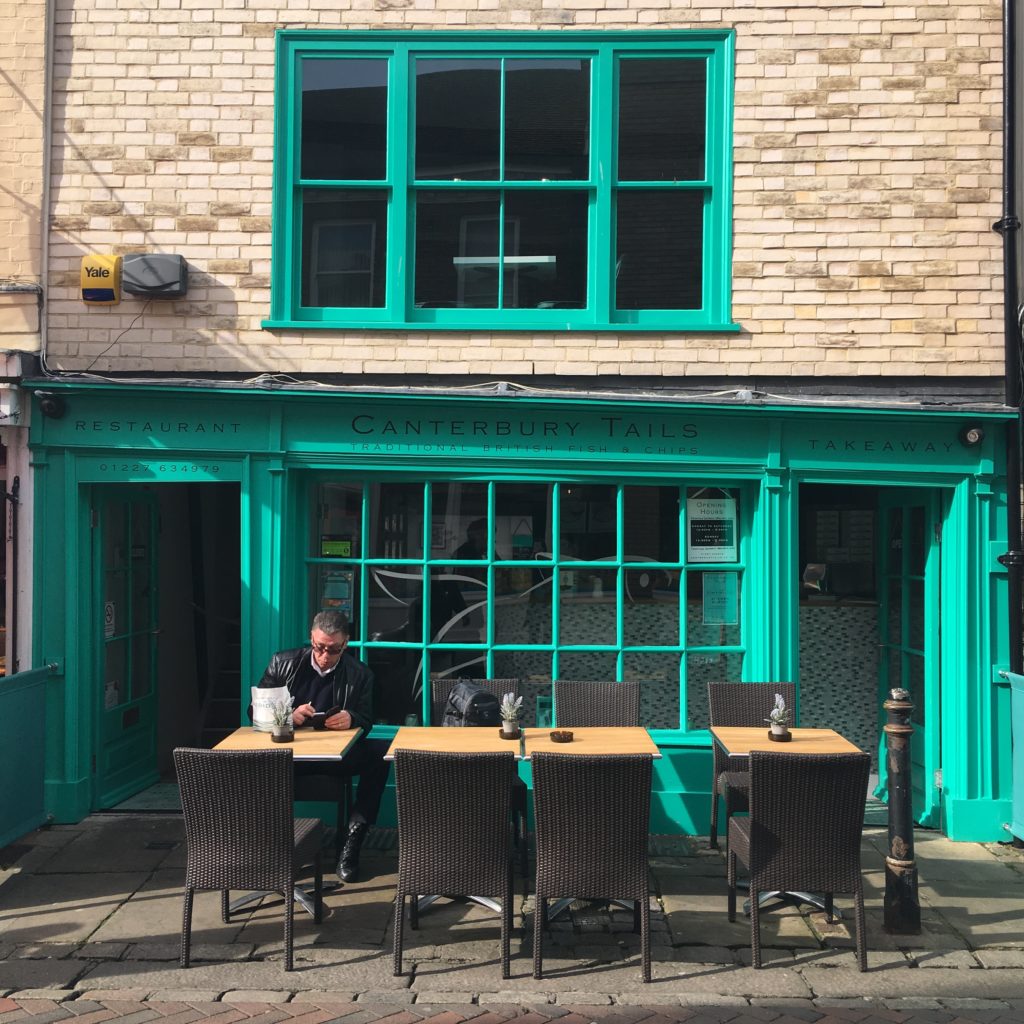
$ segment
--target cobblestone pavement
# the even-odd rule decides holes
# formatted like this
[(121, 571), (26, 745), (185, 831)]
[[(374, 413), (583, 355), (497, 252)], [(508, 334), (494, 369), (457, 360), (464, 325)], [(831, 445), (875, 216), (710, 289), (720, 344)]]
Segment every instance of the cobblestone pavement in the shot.
[(884, 829), (865, 831), (863, 868), (867, 888), (869, 972), (857, 972), (846, 921), (831, 923), (805, 906), (784, 905), (762, 915), (763, 971), (750, 968), (748, 920), (726, 921), (723, 856), (698, 837), (651, 837), (653, 982), (642, 983), (631, 913), (580, 901), (548, 929), (543, 980), (533, 980), (530, 941), (534, 908), (528, 882), (518, 879), (511, 979), (500, 979), (497, 916), (466, 900), (441, 901), (422, 915), (419, 931), (406, 930), (405, 974), (393, 976), (391, 956), (395, 854), (392, 832), (374, 832), (364, 858), (365, 880), (335, 889), (327, 898), (327, 918), (319, 928), (301, 911), (295, 918), (295, 972), (282, 970), (282, 898), (269, 896), (222, 924), (216, 893), (197, 896), (193, 932), (193, 967), (183, 971), (177, 964), (185, 851), (179, 815), (96, 815), (79, 824), (42, 829), (0, 852), (0, 1024), (17, 1020), (132, 1021), (280, 1021), (415, 1024), (420, 1021), (529, 1024), (664, 1021), (895, 1021), (899, 1023), (1024, 1020), (1024, 854), (1010, 845), (955, 843), (923, 831), (916, 836), (922, 910), (921, 935), (893, 937), (883, 930)]

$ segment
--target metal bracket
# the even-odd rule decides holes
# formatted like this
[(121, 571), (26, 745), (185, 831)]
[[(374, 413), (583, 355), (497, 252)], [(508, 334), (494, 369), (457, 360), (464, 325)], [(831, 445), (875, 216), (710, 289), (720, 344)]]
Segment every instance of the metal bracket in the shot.
[(997, 556), (997, 561), (1007, 568), (1019, 568), (1024, 562), (1024, 552), (1012, 550)]
[(1010, 214), (993, 223), (992, 228), (995, 231), (1002, 234), (1010, 230), (1019, 230), (1021, 226), (1021, 221), (1017, 216)]

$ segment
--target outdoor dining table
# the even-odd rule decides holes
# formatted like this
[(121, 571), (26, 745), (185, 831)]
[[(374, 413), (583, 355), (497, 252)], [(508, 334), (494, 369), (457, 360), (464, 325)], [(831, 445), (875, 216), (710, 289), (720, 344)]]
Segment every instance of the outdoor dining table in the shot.
[[(213, 749), (232, 751), (260, 751), (272, 749), (291, 749), (294, 760), (307, 762), (340, 760), (364, 732), (361, 728), (342, 731), (334, 730), (318, 730), (311, 727), (295, 729), (291, 743), (278, 743), (273, 741), (270, 733), (250, 726), (241, 726), (218, 742)], [(294, 890), (294, 900), (314, 916), (314, 907), (305, 889), (296, 886)], [(232, 912), (262, 897), (265, 893), (255, 892), (238, 898), (229, 905)], [(338, 887), (325, 882), (325, 890)]]
[[(766, 725), (755, 727), (714, 726), (709, 728), (715, 743), (727, 754), (734, 757), (748, 755), (753, 751), (769, 751), (787, 754), (834, 754), (859, 753), (860, 749), (833, 729), (793, 727), (788, 730), (791, 738), (788, 742), (772, 741), (769, 737), (769, 729)], [(792, 892), (769, 891), (759, 894), (758, 907), (762, 906), (771, 899), (791, 899), (825, 909), (824, 899), (817, 894), (801, 891)], [(749, 900), (744, 903), (744, 912), (749, 914)], [(841, 918), (841, 914), (836, 907), (833, 914)]]

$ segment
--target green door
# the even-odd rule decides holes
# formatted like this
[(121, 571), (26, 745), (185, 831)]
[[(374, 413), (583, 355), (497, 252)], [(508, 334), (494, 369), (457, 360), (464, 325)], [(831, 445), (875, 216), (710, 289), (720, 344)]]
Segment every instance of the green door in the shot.
[(96, 645), (99, 735), (96, 747), (96, 776), (95, 805), (99, 808), (111, 807), (158, 780), (156, 752), (157, 693), (156, 686), (157, 644), (157, 509), (154, 497), (139, 488), (97, 488), (94, 494), (93, 564), (99, 570), (93, 575), (98, 592), (94, 621), (99, 640)]
[[(938, 500), (932, 492), (880, 491), (880, 611), (879, 708), (894, 687), (906, 688), (915, 707), (912, 718), (914, 732), (911, 738), (911, 788), (915, 821), (925, 826), (939, 826), (939, 792), (933, 781), (939, 765), (939, 585), (940, 525)], [(887, 775), (884, 753), (885, 735), (881, 734), (880, 789), (884, 789)]]

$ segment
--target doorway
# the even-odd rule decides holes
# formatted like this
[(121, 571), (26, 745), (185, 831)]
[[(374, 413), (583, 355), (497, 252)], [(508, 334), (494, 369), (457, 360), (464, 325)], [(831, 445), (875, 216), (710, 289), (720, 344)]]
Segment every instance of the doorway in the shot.
[(907, 688), (915, 705), (915, 732), (911, 742), (914, 817), (919, 824), (937, 823), (939, 791), (927, 783), (939, 765), (938, 705), (939, 699), (939, 500), (934, 491), (861, 485), (805, 484), (799, 491), (799, 700), (801, 725), (835, 728), (872, 757), (872, 773), (878, 777), (877, 795), (885, 799), (886, 787), (882, 705), (893, 686)]
[(240, 714), (240, 489), (237, 484), (193, 483), (94, 487), (91, 496), (93, 594), (90, 618), (95, 624), (93, 658), (98, 727), (95, 739), (94, 810), (158, 810), (176, 807), (172, 752), (177, 745), (210, 746), (238, 724)]

